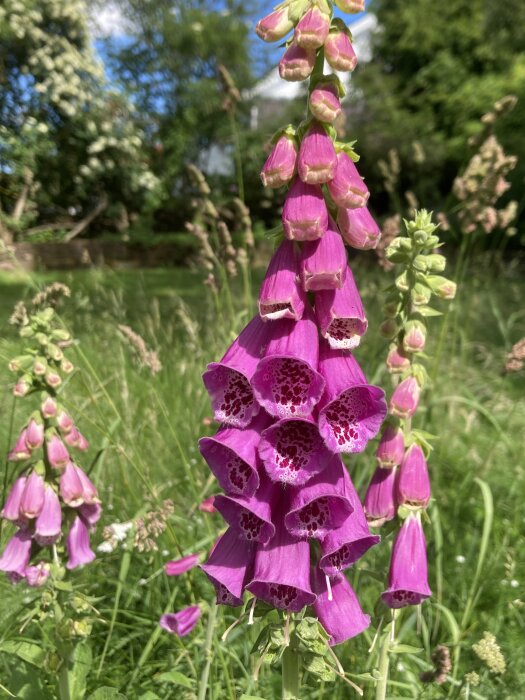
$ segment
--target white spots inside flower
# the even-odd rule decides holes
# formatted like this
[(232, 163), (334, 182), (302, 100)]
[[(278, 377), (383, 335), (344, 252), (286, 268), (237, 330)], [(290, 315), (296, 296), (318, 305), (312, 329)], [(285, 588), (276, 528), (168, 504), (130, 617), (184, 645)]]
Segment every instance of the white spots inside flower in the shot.
[(366, 325), (360, 319), (344, 318), (334, 318), (330, 324), (326, 332), (326, 336), (331, 347), (335, 349), (341, 349), (352, 350), (359, 346), (361, 338), (366, 329)]
[[(267, 399), (268, 403), (267, 408), (270, 412), (279, 417), (284, 418), (307, 415), (312, 409), (315, 403), (315, 394), (320, 393), (316, 388), (316, 375), (306, 362), (293, 358), (281, 358), (268, 361), (267, 370), (262, 377), (264, 390), (263, 399)], [(266, 395), (270, 394), (271, 398)]]

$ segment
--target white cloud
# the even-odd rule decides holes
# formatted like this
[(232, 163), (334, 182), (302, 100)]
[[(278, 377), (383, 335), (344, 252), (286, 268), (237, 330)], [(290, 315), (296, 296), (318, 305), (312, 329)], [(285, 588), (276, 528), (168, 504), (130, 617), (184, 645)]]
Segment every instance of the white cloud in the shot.
[(105, 2), (102, 7), (97, 7), (95, 2), (92, 6), (90, 12), (90, 27), (92, 34), (95, 38), (115, 37), (126, 36), (129, 32), (129, 23), (124, 16), (119, 6), (113, 2)]

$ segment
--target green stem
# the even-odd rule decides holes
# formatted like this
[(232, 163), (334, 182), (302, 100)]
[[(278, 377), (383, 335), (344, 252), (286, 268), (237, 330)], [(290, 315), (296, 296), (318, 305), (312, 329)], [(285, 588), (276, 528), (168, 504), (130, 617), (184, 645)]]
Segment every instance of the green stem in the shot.
[(389, 664), (390, 634), (388, 630), (385, 632), (380, 652), (378, 670), (380, 677), (376, 686), (375, 700), (387, 700), (387, 690), (389, 674)]
[(282, 700), (299, 700), (300, 678), (299, 680), (300, 661), (298, 652), (289, 645), (284, 652), (282, 659)]
[(62, 657), (62, 663), (58, 672), (58, 696), (59, 700), (74, 700), (71, 695), (69, 684), (70, 656), (72, 650), (68, 647), (66, 647), (59, 653)]
[(214, 599), (210, 607), (206, 631), (206, 637), (205, 641), (204, 654), (206, 661), (200, 678), (199, 687), (198, 700), (205, 700), (208, 687), (208, 683), (210, 671), (213, 659), (212, 649), (217, 611), (217, 605)]

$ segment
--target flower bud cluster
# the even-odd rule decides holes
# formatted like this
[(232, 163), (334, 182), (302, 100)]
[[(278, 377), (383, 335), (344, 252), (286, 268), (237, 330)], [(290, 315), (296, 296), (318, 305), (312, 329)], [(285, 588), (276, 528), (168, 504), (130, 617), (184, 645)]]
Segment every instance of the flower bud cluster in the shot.
[(427, 374), (422, 361), (427, 340), (426, 318), (440, 314), (430, 304), (431, 298), (453, 299), (456, 289), (455, 283), (438, 274), (444, 271), (446, 263), (445, 257), (434, 252), (440, 245), (437, 228), (432, 222), (430, 214), (424, 210), (416, 212), (414, 220), (405, 222), (407, 235), (395, 237), (385, 251), (386, 259), (400, 270), (386, 299), (385, 310), (387, 318), (381, 327), (382, 333), (392, 341), (386, 361), (387, 368), (397, 382), (389, 402), (390, 417), (385, 426), (376, 452), (377, 466), (365, 496), (365, 512), (370, 526), (379, 527), (399, 514), (404, 521), (394, 544), (389, 575), (389, 587), (382, 595), (383, 600), (391, 609), (418, 604), (431, 594), (427, 581), (426, 543), (421, 523), (421, 512), (427, 507), (431, 496), (430, 483), (426, 460), (427, 443), (421, 433), (411, 429), (411, 420), (418, 407), (422, 390), (427, 380)]
[[(242, 605), (244, 591), (274, 608), (295, 613), (310, 605), (329, 636), (329, 644), (337, 644), (361, 632), (370, 623), (343, 573), (380, 539), (369, 532), (365, 514), (341, 455), (361, 452), (379, 430), (387, 411), (383, 390), (369, 383), (352, 353), (367, 330), (367, 320), (353, 275), (347, 263), (345, 241), (358, 248), (374, 247), (380, 231), (366, 208), (369, 192), (354, 166), (355, 155), (350, 147), (336, 142), (332, 122), (340, 111), (341, 86), (335, 75), (323, 76), (324, 57), (337, 70), (352, 70), (356, 63), (349, 32), (341, 20), (332, 20), (333, 4), (324, 0), (291, 0), (257, 24), (257, 33), (267, 41), (279, 41), (294, 27), (294, 35), (280, 63), (281, 76), (288, 80), (303, 80), (311, 75), (309, 98), (310, 118), (298, 127), (288, 126), (279, 132), (261, 174), (264, 185), (271, 187), (289, 186), (282, 216), (283, 238), (274, 253), (259, 292), (258, 311), (220, 361), (210, 363), (203, 377), (220, 430), (214, 436), (201, 439), (199, 449), (224, 492), (214, 497), (214, 506), (229, 525), (202, 568), (216, 588), (218, 604)], [(342, 0), (336, 4), (347, 11), (359, 11), (364, 3)]]
[(28, 586), (41, 586), (47, 581), (53, 566), (58, 566), (64, 538), (67, 555), (66, 568), (71, 569), (92, 561), (95, 556), (89, 545), (89, 533), (100, 518), (101, 508), (97, 490), (87, 475), (77, 464), (74, 451), (82, 452), (88, 449), (88, 443), (61, 402), (61, 389), (64, 375), (70, 374), (75, 369), (64, 353), (73, 342), (69, 332), (60, 326), (52, 306), (28, 314), (17, 314), (21, 337), (28, 343), (24, 352), (10, 361), (9, 368), (17, 376), (13, 391), (16, 397), (38, 398), (38, 407), (29, 414), (8, 456), (8, 461), (15, 463), (20, 468), (1, 511), (1, 517), (17, 528), (0, 557), (0, 567), (14, 583), (24, 578)]

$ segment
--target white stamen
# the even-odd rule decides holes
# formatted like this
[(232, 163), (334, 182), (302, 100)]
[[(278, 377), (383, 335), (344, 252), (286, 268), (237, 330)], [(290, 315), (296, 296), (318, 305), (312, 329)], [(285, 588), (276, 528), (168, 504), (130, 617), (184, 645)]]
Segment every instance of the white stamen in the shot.
[(254, 611), (257, 599), (254, 597), (252, 601), (251, 607), (250, 609), (248, 621), (247, 625), (253, 625), (254, 623)]
[(328, 595), (328, 600), (331, 601), (333, 600), (333, 596), (332, 591), (331, 584), (329, 576), (325, 573), (325, 578)]

